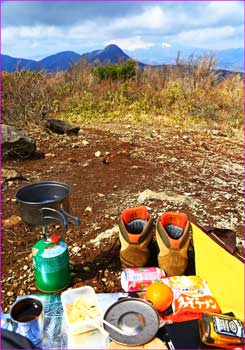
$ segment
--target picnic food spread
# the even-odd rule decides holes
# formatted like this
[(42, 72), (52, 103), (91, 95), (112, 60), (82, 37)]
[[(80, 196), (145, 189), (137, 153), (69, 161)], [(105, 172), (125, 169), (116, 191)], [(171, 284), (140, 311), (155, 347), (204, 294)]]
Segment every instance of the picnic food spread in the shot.
[[(244, 344), (243, 315), (243, 303), (240, 296), (244, 287), (241, 267), (243, 262), (234, 261), (235, 268), (238, 273), (237, 279), (232, 288), (238, 292), (229, 296), (232, 302), (227, 298), (211, 292), (216, 290), (216, 281), (209, 279), (209, 273), (205, 274), (205, 279), (200, 275), (185, 275), (188, 263), (188, 252), (191, 241), (197, 242), (197, 234), (204, 235), (205, 242), (205, 233), (191, 223), (185, 213), (173, 212), (165, 212), (156, 221), (156, 230), (155, 241), (158, 246), (157, 260), (159, 266), (149, 266), (149, 261), (151, 246), (153, 239), (154, 221), (147, 208), (143, 206), (125, 209), (119, 219), (120, 260), (122, 268), (121, 279), (122, 289), (128, 293), (126, 297), (113, 302), (102, 312), (97, 296), (92, 287), (88, 286), (64, 290), (68, 285), (70, 278), (68, 262), (68, 250), (66, 244), (56, 236), (49, 237), (48, 226), (58, 221), (66, 228), (68, 223), (79, 226), (80, 220), (65, 211), (62, 203), (68, 208), (68, 199), (69, 189), (65, 184), (57, 183), (42, 183), (35, 186), (29, 186), (17, 192), (17, 198), (25, 222), (33, 224), (32, 214), (35, 218), (37, 226), (41, 226), (46, 237), (33, 247), (33, 260), (37, 287), (43, 292), (57, 292), (61, 290), (61, 299), (64, 315), (64, 323), (68, 338), (73, 339), (77, 349), (87, 348), (96, 335), (96, 328), (100, 333), (100, 338), (105, 338), (107, 348), (146, 347), (151, 344), (157, 344), (155, 348), (167, 348), (174, 349), (175, 338), (170, 336), (173, 332), (175, 325), (182, 323), (188, 332), (188, 326), (194, 322), (196, 326), (194, 348), (208, 347), (231, 348), (242, 349)], [(49, 196), (48, 200), (39, 194), (39, 190), (44, 187), (49, 189)], [(61, 273), (63, 266), (66, 270), (63, 281), (65, 285), (56, 282), (62, 278)], [(66, 259), (61, 259), (64, 250), (59, 249), (65, 246)], [(199, 255), (208, 254), (197, 248)], [(223, 314), (228, 311), (233, 313), (232, 317)], [(217, 276), (217, 283), (222, 284), (223, 280)], [(198, 269), (198, 260), (199, 256), (195, 256), (196, 265)], [(232, 253), (223, 252), (226, 258)]]
[[(81, 298), (76, 299), (73, 303), (66, 305), (66, 310), (69, 322), (72, 323), (87, 319), (89, 318), (88, 313), (92, 316), (94, 317), (99, 315), (99, 312), (96, 306), (90, 303), (88, 303), (84, 297), (79, 297)], [(84, 312), (84, 307), (87, 311), (88, 312)]]

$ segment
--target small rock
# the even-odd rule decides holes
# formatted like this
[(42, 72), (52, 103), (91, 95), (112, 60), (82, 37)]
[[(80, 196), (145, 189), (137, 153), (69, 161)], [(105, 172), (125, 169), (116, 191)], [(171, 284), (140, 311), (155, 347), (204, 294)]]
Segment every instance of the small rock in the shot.
[(150, 132), (150, 136), (153, 138), (157, 136), (157, 133), (153, 128)]
[(76, 246), (71, 249), (73, 253), (77, 254), (81, 249), (80, 247)]
[(12, 169), (8, 169), (4, 168), (6, 169), (2, 169), (2, 178), (6, 180), (7, 181), (11, 179), (15, 179), (18, 175), (17, 171), (16, 171)]
[(2, 152), (2, 157), (3, 159), (7, 159), (12, 157), (19, 158), (27, 158), (34, 154), (34, 153), (36, 149), (36, 142), (26, 135), (24, 131), (20, 131), (16, 129), (9, 125), (4, 125), (3, 123), (2, 128), (2, 136), (1, 140)]
[(105, 195), (101, 193), (97, 193), (97, 195), (101, 198), (105, 196)]
[(78, 133), (80, 129), (80, 127), (72, 125), (63, 121), (64, 120), (53, 119), (49, 119), (47, 123), (47, 127), (52, 131), (59, 134), (65, 134), (69, 135), (73, 134), (78, 135)]
[(102, 155), (101, 151), (97, 151), (96, 153), (95, 151), (95, 157), (101, 157)]
[(83, 139), (82, 144), (85, 146), (89, 145), (89, 142), (85, 140), (84, 141)]
[(21, 217), (20, 217), (16, 215), (13, 215), (11, 216), (7, 219), (3, 220), (3, 227), (8, 228), (14, 227), (18, 225), (21, 221), (22, 220)]
[(23, 270), (27, 270), (28, 269), (28, 265), (24, 265), (23, 268)]
[(10, 291), (8, 293), (7, 291), (7, 296), (11, 297), (12, 295), (13, 297), (14, 293)]
[(90, 206), (86, 207), (84, 211), (87, 213), (91, 213), (92, 211), (92, 207), (88, 207)]
[(72, 143), (71, 146), (73, 148), (78, 148), (79, 146), (79, 144), (77, 143)]
[(82, 268), (84, 269), (82, 270), (86, 271), (90, 271), (90, 267), (86, 266)]
[(223, 132), (219, 130), (213, 130), (212, 133), (214, 136), (227, 137), (227, 136), (228, 135)]
[(105, 164), (109, 164), (109, 159), (107, 157), (103, 157), (102, 162)]
[(184, 195), (187, 196), (191, 196), (193, 194), (190, 192), (184, 192)]
[(190, 137), (187, 135), (183, 135), (183, 140), (187, 142), (190, 142)]

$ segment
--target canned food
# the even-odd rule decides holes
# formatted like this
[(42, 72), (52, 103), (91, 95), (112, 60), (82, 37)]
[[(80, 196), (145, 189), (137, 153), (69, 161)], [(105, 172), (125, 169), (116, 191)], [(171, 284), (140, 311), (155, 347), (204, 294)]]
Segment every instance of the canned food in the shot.
[(146, 290), (147, 286), (148, 286), (154, 282), (162, 281), (160, 280), (166, 276), (166, 275), (164, 271), (156, 267), (145, 267), (143, 268), (128, 268), (122, 271), (121, 276), (121, 285), (124, 291), (127, 292), (140, 292)]

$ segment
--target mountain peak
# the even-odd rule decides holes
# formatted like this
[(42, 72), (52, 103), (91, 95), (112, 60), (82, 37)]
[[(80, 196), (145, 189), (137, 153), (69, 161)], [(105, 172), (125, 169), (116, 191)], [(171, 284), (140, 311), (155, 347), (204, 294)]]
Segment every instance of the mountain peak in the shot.
[(111, 44), (107, 46), (106, 46), (103, 51), (105, 52), (109, 52), (113, 54), (117, 54), (124, 55), (124, 53), (121, 48), (120, 48), (115, 44)]
[(121, 63), (131, 58), (125, 54), (118, 46), (114, 44), (111, 44), (107, 46), (102, 50), (97, 50), (90, 53), (84, 54), (81, 56), (87, 59), (89, 63), (91, 63), (95, 61), (99, 61), (101, 64), (108, 63), (116, 63), (121, 62)]

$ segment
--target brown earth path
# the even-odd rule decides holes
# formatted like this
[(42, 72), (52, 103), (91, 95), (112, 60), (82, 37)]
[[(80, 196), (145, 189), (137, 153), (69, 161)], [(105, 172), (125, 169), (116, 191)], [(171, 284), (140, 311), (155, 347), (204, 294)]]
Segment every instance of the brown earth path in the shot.
[[(122, 210), (128, 207), (145, 204), (156, 218), (166, 210), (177, 210), (186, 212), (192, 221), (204, 226), (212, 226), (235, 229), (238, 237), (243, 237), (243, 137), (239, 134), (230, 138), (218, 132), (198, 129), (184, 130), (178, 126), (174, 127), (167, 126), (157, 129), (127, 125), (110, 124), (92, 125), (86, 124), (81, 126), (79, 136), (67, 136), (54, 134), (42, 129), (33, 130), (31, 135), (37, 141), (38, 151), (45, 153), (45, 158), (39, 157), (30, 160), (5, 160), (2, 165), (3, 169), (14, 169), (28, 181), (3, 179), (2, 192), (2, 211), (3, 221), (13, 215), (18, 215), (15, 200), (15, 193), (21, 187), (32, 182), (48, 180), (66, 182), (71, 188), (70, 199), (74, 214), (81, 219), (81, 226), (77, 228), (71, 227), (66, 231), (57, 225), (52, 231), (57, 233), (68, 243), (72, 273), (72, 288), (88, 284), (94, 287), (97, 292), (121, 291), (120, 280), (121, 268), (119, 258), (120, 245), (117, 230), (117, 221)], [(21, 221), (18, 225), (3, 225), (2, 246), (2, 301), (3, 311), (7, 312), (16, 295), (38, 293), (34, 280), (31, 255), (31, 247), (40, 237), (40, 230), (29, 228)], [(102, 152), (100, 156), (94, 154), (98, 151)]]

